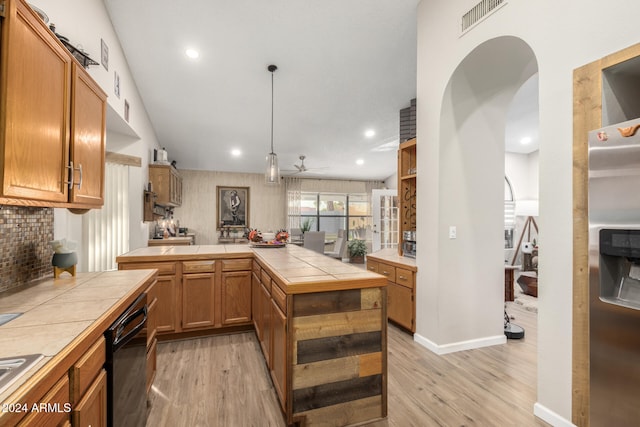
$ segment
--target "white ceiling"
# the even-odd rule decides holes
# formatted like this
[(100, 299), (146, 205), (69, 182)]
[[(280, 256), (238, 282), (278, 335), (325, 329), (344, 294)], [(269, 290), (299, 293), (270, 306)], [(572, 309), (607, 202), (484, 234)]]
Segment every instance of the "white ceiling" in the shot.
[[(305, 164), (310, 170), (297, 176), (356, 179), (384, 179), (395, 173), (399, 126), (399, 110), (406, 107), (416, 95), (416, 8), (419, 0), (193, 0), (181, 3), (165, 0), (104, 0), (160, 144), (180, 168), (240, 172), (264, 173), (266, 155), (270, 150), (271, 118), (271, 74), (266, 70), (269, 63), (279, 66), (274, 75), (274, 148), (284, 175), (292, 174), (301, 154), (306, 155)], [(185, 57), (186, 48), (198, 49), (200, 57), (194, 60)], [(375, 129), (376, 135), (370, 138), (363, 136), (367, 129)], [(231, 149), (242, 150), (241, 157), (232, 157)], [(357, 165), (356, 159), (363, 159), (365, 164)]]

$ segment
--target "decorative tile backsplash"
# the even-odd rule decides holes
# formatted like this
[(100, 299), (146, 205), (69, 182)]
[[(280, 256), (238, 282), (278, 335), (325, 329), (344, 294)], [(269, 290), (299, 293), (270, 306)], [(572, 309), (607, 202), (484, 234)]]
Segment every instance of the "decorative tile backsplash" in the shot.
[(53, 269), (51, 263), (53, 252), (48, 244), (53, 238), (53, 208), (47, 208), (0, 206), (0, 292), (15, 287), (20, 286), (40, 277), (53, 275)]

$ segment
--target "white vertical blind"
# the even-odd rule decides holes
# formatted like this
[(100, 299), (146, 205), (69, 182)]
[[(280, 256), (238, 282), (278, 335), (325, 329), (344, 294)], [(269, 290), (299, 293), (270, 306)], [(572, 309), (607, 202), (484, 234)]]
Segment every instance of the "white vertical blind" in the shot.
[(86, 253), (82, 258), (86, 263), (82, 270), (87, 272), (111, 270), (117, 269), (116, 256), (129, 251), (129, 166), (107, 162), (105, 173), (105, 199), (103, 209), (93, 209), (83, 216), (83, 249)]

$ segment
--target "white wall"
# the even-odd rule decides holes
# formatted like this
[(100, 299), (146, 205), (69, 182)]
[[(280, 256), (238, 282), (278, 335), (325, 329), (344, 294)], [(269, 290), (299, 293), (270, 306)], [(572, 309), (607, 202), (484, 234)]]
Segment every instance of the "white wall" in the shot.
[(511, 183), (516, 200), (538, 200), (538, 157), (538, 151), (529, 154), (513, 153), (505, 153), (505, 174)]
[[(538, 326), (538, 401), (534, 409), (535, 413), (555, 425), (563, 425), (571, 420), (572, 280), (572, 73), (575, 68), (638, 42), (637, 17), (640, 12), (640, 2), (615, 0), (605, 3), (592, 0), (560, 2), (549, 0), (530, 1), (511, 0), (497, 12), (462, 37), (459, 33), (461, 16), (476, 4), (477, 0), (424, 0), (418, 6), (418, 80), (417, 84), (418, 138), (422, 147), (426, 144), (439, 144), (441, 140), (440, 120), (447, 86), (454, 71), (467, 55), (484, 42), (505, 35), (517, 36), (530, 46), (538, 62), (540, 89), (540, 173), (540, 245), (545, 248), (540, 254), (540, 283)], [(418, 202), (438, 200), (439, 193), (447, 190), (440, 178), (442, 168), (447, 164), (436, 165), (428, 156), (438, 154), (439, 147), (419, 150), (419, 163), (435, 167), (421, 175), (418, 184)], [(445, 271), (433, 270), (433, 259), (421, 257), (418, 261), (418, 302), (423, 303), (420, 296), (425, 283), (441, 281), (441, 288), (449, 285)], [(427, 232), (440, 232), (446, 224), (435, 215), (419, 218), (418, 229)], [(445, 301), (439, 311), (448, 310), (466, 316), (464, 311), (458, 309), (456, 301)], [(598, 23), (615, 23), (615, 30), (610, 26), (606, 31)], [(418, 333), (425, 329), (418, 313)], [(435, 185), (430, 187), (427, 180), (434, 180)], [(461, 200), (460, 208), (464, 208), (466, 201)]]
[[(148, 164), (153, 148), (158, 147), (157, 139), (131, 74), (125, 57), (106, 11), (104, 4), (101, 0), (39, 0), (34, 4), (47, 14), (51, 23), (55, 23), (57, 33), (67, 37), (73, 45), (82, 47), (92, 58), (101, 64), (101, 38), (105, 41), (109, 49), (108, 71), (101, 65), (89, 66), (88, 72), (108, 95), (107, 136), (107, 150), (142, 158), (142, 168), (130, 168), (130, 206), (131, 210), (130, 233), (130, 249), (146, 246), (148, 234), (147, 224), (142, 222), (142, 192), (148, 179)], [(65, 209), (55, 209), (54, 214), (54, 235), (56, 239), (66, 237), (82, 243), (81, 224), (81, 216), (71, 214)], [(114, 94), (114, 75), (117, 71), (120, 79), (120, 98)], [(126, 98), (130, 106), (130, 120), (127, 124), (124, 119), (124, 102)]]

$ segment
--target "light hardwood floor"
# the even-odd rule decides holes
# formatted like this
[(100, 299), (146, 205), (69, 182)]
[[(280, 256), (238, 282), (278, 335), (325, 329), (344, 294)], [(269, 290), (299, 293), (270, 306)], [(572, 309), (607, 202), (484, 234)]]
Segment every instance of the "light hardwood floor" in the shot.
[[(512, 322), (525, 328), (525, 338), (521, 340), (509, 340), (508, 344), (438, 356), (414, 342), (411, 336), (390, 325), (388, 335), (388, 419), (374, 426), (547, 426), (532, 414), (536, 396), (536, 314), (512, 303), (508, 303), (508, 312), (516, 317)], [(151, 394), (147, 426), (221, 426), (285, 426), (278, 402), (256, 339), (253, 333), (238, 334), (162, 343), (158, 345), (158, 371)]]

